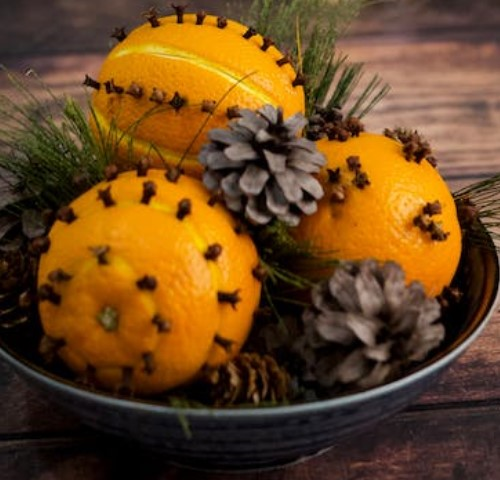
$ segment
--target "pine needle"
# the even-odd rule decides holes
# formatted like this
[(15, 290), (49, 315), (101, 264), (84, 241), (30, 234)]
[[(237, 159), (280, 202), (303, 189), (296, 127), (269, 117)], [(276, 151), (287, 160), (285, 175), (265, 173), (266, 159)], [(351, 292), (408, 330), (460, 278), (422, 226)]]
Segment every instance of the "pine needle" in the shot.
[(99, 181), (103, 176), (104, 169), (113, 153), (111, 146), (112, 133), (106, 138), (96, 139), (89, 125), (88, 116), (77, 102), (69, 97), (55, 97), (49, 89), (36, 77), (37, 86), (42, 86), (42, 94), (35, 95), (27, 80), (4, 70), (3, 71), (15, 88), (19, 98), (13, 99), (4, 95), (0, 95), (0, 120), (2, 124), (0, 131), (0, 180), (10, 186), (12, 197), (7, 207), (12, 211), (20, 213), (27, 207), (40, 209), (55, 208), (75, 198), (75, 191), (79, 190), (83, 191)]
[[(389, 91), (389, 87), (377, 74), (363, 87), (358, 89), (363, 75), (364, 64), (360, 63), (349, 64), (346, 56), (335, 54), (336, 41), (365, 7), (374, 2), (370, 0), (253, 0), (248, 17), (242, 20), (255, 26), (260, 34), (272, 37), (277, 46), (288, 53), (294, 61), (298, 71), (304, 74), (306, 79), (306, 114), (311, 115), (316, 106), (343, 108), (348, 108), (347, 115), (361, 118), (370, 112)], [(295, 30), (290, 29), (289, 25), (296, 25)], [(350, 107), (346, 105), (354, 98)]]
[(293, 238), (287, 225), (279, 221), (275, 221), (254, 234), (261, 264), (266, 273), (264, 281), (264, 296), (269, 306), (272, 310), (276, 318), (281, 318), (276, 305), (297, 305), (296, 293), (308, 291), (315, 284), (315, 279), (311, 279), (315, 272), (329, 272), (338, 262), (333, 255), (320, 255), (309, 243), (300, 242)]
[(472, 184), (453, 193), (456, 202), (471, 202), (478, 211), (478, 218), (480, 222), (473, 223), (467, 231), (468, 237), (474, 244), (488, 248), (494, 247), (500, 253), (500, 174), (496, 174), (484, 180)]
[[(384, 82), (379, 75), (374, 75), (359, 93), (356, 100), (353, 100), (364, 75), (364, 63), (349, 63), (347, 55), (333, 55), (322, 78), (323, 83), (317, 90), (319, 98), (315, 102), (323, 108), (330, 109), (334, 108), (343, 109), (347, 117), (355, 117), (362, 118), (372, 110), (378, 102), (382, 100), (390, 90), (390, 86)], [(335, 86), (325, 92), (328, 83)], [(353, 104), (349, 106), (349, 101)]]

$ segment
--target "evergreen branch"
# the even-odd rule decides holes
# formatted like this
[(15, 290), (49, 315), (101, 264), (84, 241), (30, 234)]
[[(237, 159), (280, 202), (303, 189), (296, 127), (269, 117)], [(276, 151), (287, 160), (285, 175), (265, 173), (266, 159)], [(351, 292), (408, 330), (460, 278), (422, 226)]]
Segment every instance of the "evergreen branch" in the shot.
[(21, 78), (3, 70), (19, 95), (19, 100), (13, 100), (3, 95), (0, 104), (0, 118), (2, 122), (0, 133), (0, 180), (9, 185), (15, 195), (8, 207), (19, 215), (25, 208), (54, 208), (73, 199), (78, 188), (74, 181), (78, 177), (81, 189), (85, 189), (97, 182), (102, 178), (107, 156), (103, 154), (107, 149), (96, 140), (87, 121), (87, 116), (80, 106), (71, 98), (67, 97), (58, 98), (36, 77), (37, 82), (42, 88), (43, 95), (35, 95), (30, 87)]
[(374, 108), (379, 101), (383, 99), (390, 90), (390, 86), (381, 79), (378, 75), (374, 75), (360, 92), (356, 100), (349, 107), (348, 104), (355, 96), (356, 90), (363, 78), (364, 72), (364, 63), (348, 63), (348, 59), (347, 55), (339, 55), (333, 57), (329, 66), (330, 73), (328, 75), (332, 78), (324, 78), (334, 84), (334, 87), (321, 98), (321, 102), (316, 103), (330, 111), (330, 109), (337, 108), (346, 110), (346, 116), (362, 118)]
[[(465, 224), (465, 229), (468, 239), (476, 245), (491, 248), (490, 236), (495, 249), (500, 252), (500, 173), (483, 180), (472, 184), (453, 193), (454, 198), (458, 208), (459, 218), (462, 224)], [(462, 218), (467, 214), (475, 216), (474, 220), (478, 220), (481, 222), (471, 221), (472, 218)]]
[[(248, 17), (244, 20), (254, 25), (261, 34), (272, 37), (278, 47), (288, 52), (297, 66), (299, 71), (305, 75), (306, 114), (311, 116), (316, 106), (342, 108), (355, 96), (365, 66), (361, 63), (347, 64), (347, 56), (335, 54), (336, 41), (365, 7), (375, 2), (371, 0), (253, 0)], [(389, 86), (376, 74), (357, 95), (357, 99), (349, 109), (347, 115), (361, 118), (371, 111), (389, 91)], [(289, 25), (297, 25), (294, 32)], [(343, 71), (337, 80), (336, 76), (339, 71)]]
[(305, 43), (308, 44), (311, 37), (316, 30), (320, 30), (327, 39), (331, 48), (339, 37), (359, 14), (363, 8), (372, 3), (372, 0), (266, 0), (253, 0), (247, 16), (242, 20), (252, 25), (264, 36), (271, 36), (276, 43), (282, 48), (291, 52), (295, 51), (296, 32), (290, 29), (290, 25), (295, 25), (297, 20)]
[[(262, 229), (256, 230), (253, 236), (259, 251), (260, 263), (266, 273), (263, 285), (264, 298), (276, 318), (282, 322), (282, 316), (277, 305), (292, 306), (302, 305), (300, 298), (303, 293), (308, 291), (313, 287), (317, 279), (313, 276), (323, 276), (326, 272), (330, 273), (332, 268), (339, 262), (331, 255), (325, 256), (320, 254), (308, 243), (298, 241), (292, 236), (288, 227), (282, 222), (276, 220)], [(296, 297), (300, 291), (299, 301)]]

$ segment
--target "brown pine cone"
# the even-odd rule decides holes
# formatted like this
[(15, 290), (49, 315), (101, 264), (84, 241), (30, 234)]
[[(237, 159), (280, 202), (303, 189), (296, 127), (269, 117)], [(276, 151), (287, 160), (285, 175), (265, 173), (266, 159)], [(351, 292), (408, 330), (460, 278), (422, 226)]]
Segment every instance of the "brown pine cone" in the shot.
[(242, 353), (229, 362), (220, 366), (206, 370), (200, 382), (209, 388), (210, 402), (216, 407), (230, 406), (249, 403), (254, 405), (258, 405), (264, 402), (277, 403), (285, 401), (289, 396), (291, 391), (289, 374), (269, 355), (260, 355), (256, 353)]

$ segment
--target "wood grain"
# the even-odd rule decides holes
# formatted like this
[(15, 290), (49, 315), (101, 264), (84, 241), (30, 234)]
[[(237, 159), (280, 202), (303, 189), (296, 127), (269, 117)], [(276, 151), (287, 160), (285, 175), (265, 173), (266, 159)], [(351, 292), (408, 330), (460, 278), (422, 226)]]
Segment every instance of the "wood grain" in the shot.
[(357, 480), (497, 480), (500, 467), (500, 408), (475, 407), (466, 409), (448, 409), (404, 413), (381, 425), (369, 432), (341, 443), (322, 455), (299, 464), (273, 471), (233, 475), (218, 473), (205, 473), (183, 469), (168, 464), (168, 459), (151, 456), (113, 439), (93, 436), (87, 432), (71, 437), (57, 436), (13, 442), (0, 442), (0, 478), (8, 480), (46, 480), (50, 479), (89, 480), (135, 478), (143, 480), (228, 480), (232, 478), (243, 480), (293, 480), (316, 479)]
[[(367, 72), (379, 72), (393, 89), (375, 111), (367, 117), (366, 123), (370, 130), (381, 131), (386, 127), (402, 126), (418, 130), (430, 141), (439, 162), (440, 171), (447, 177), (472, 177), (497, 173), (500, 171), (500, 38), (478, 43), (442, 41), (415, 41), (390, 38), (343, 41), (341, 46), (353, 60), (366, 62)], [(367, 48), (365, 41), (369, 41), (371, 47)]]

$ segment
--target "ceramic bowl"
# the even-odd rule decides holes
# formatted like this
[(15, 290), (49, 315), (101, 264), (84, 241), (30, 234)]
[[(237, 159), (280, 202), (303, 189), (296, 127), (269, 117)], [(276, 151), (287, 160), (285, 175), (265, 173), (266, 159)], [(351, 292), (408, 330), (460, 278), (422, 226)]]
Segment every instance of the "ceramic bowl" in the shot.
[(408, 406), (435, 380), (437, 376), (471, 345), (494, 313), (499, 283), (499, 267), (497, 254), (489, 238), (489, 249), (472, 246), (465, 249), (457, 280), (465, 294), (460, 304), (447, 315), (448, 334), (444, 345), (426, 362), (397, 381), (359, 393), (315, 402), (268, 408), (218, 409), (173, 408), (153, 402), (123, 399), (89, 390), (46, 370), (35, 362), (30, 354), (30, 341), (20, 340), (15, 328), (0, 332), (0, 356), (32, 385), (38, 388), (60, 405), (80, 417), (82, 422), (101, 431), (135, 442), (149, 450), (161, 452), (162, 456), (175, 463), (207, 470), (250, 470), (274, 467), (302, 460), (323, 451), (342, 438), (368, 428)]

